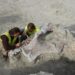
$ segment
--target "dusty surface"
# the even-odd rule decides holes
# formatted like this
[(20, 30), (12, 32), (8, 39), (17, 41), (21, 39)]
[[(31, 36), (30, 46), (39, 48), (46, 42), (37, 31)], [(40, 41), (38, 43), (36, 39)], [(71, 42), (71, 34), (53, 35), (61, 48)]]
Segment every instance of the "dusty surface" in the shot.
[[(0, 33), (6, 31), (9, 27), (10, 29), (12, 25), (13, 28), (13, 26), (17, 26), (21, 27), (21, 25), (23, 26), (30, 22), (33, 22), (37, 25), (45, 25), (50, 22), (54, 23), (55, 24), (60, 24), (64, 25), (68, 26), (66, 25), (71, 25), (75, 23), (75, 10), (74, 6), (75, 2), (74, 0), (36, 0), (38, 1), (32, 0), (5, 0), (7, 1), (3, 0), (0, 0), (0, 26), (1, 24), (0, 29), (1, 32)], [(4, 27), (5, 25), (5, 29)]]
[[(74, 25), (68, 28), (68, 29), (74, 32), (75, 27), (74, 23), (75, 25), (75, 0), (0, 0), (0, 33), (2, 33), (15, 26), (17, 26), (23, 28), (26, 24), (30, 22), (34, 22), (35, 24), (40, 26), (45, 25), (46, 25), (50, 22), (54, 24), (59, 24), (63, 26), (61, 27), (65, 26)], [(26, 67), (24, 68), (25, 67), (18, 69), (20, 68), (16, 69), (11, 69), (5, 68), (4, 70), (3, 66), (9, 63), (4, 61), (5, 60), (0, 61), (0, 75), (30, 75), (28, 74), (33, 75), (75, 75), (75, 62), (73, 61), (71, 60), (75, 58), (74, 53), (75, 52), (74, 50), (74, 46), (72, 47), (68, 48), (69, 52), (68, 54), (66, 50), (65, 52), (67, 53), (65, 53), (66, 57), (68, 57), (71, 61), (65, 58), (61, 58), (58, 60), (51, 60), (41, 63), (43, 64), (38, 63), (38, 65), (34, 64), (34, 66), (32, 65), (34, 67)], [(70, 50), (71, 48), (74, 52), (72, 52), (72, 54)], [(23, 63), (24, 67), (25, 65), (27, 66), (26, 63)], [(73, 56), (71, 59), (70, 54), (72, 56), (73, 54)], [(72, 43), (71, 45), (73, 44), (74, 45), (75, 45), (75, 44)], [(20, 63), (22, 66), (21, 62)]]

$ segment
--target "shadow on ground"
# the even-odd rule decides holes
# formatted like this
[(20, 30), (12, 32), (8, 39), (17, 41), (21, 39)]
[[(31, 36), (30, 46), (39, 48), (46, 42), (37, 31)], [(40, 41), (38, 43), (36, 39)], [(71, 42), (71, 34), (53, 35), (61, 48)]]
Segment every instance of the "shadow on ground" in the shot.
[(8, 16), (0, 17), (0, 24), (5, 24), (9, 22), (10, 23), (14, 23), (22, 19), (21, 18), (19, 15), (12, 15)]
[(66, 58), (62, 58), (62, 57), (58, 60), (50, 60), (42, 64), (38, 65), (34, 67), (28, 67), (24, 68), (14, 69), (11, 70), (11, 74), (9, 75), (27, 75), (37, 73), (41, 71), (49, 73), (53, 73), (53, 75), (75, 75), (75, 62), (74, 61), (70, 61)]

